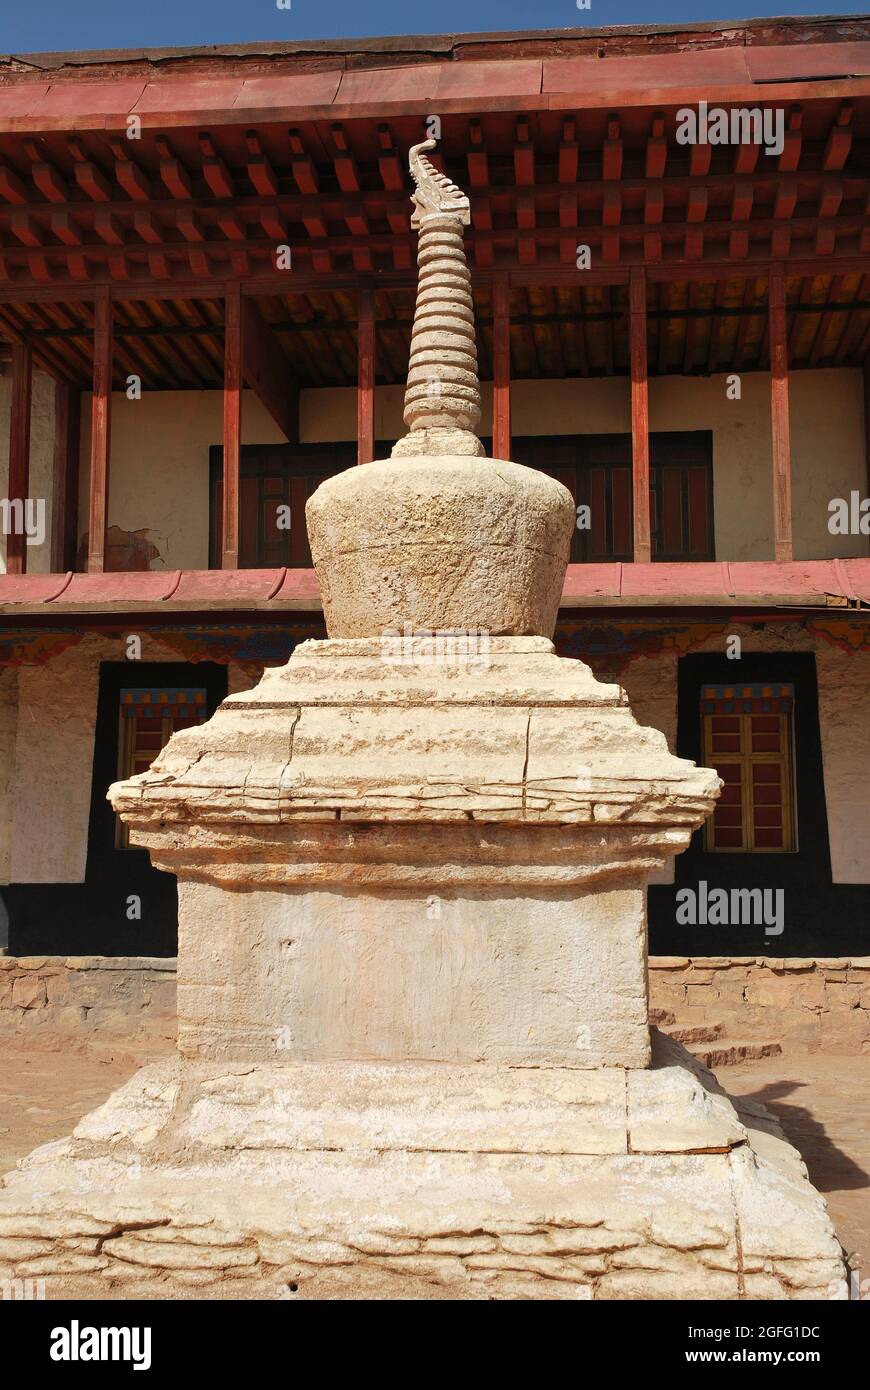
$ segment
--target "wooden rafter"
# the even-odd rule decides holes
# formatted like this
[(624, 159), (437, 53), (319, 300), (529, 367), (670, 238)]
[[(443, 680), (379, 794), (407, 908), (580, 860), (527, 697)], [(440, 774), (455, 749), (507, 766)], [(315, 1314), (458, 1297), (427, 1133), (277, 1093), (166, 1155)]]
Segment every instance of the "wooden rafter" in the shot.
[[(7, 284), (44, 286), (124, 280), (138, 285), (153, 280), (258, 277), (269, 269), (278, 240), (291, 244), (295, 266), (312, 275), (410, 269), (413, 263), (404, 154), (408, 136), (384, 121), (333, 122), (327, 137), (316, 123), (294, 128), (279, 143), (267, 126), (236, 133), (223, 129), (156, 135), (139, 144), (108, 132), (54, 137), (50, 150), (30, 137), (9, 137), (0, 173), (0, 276)], [(687, 162), (673, 142), (671, 116), (652, 111), (645, 126), (629, 133), (624, 112), (610, 112), (597, 149), (580, 148), (575, 117), (547, 124), (525, 112), (515, 114), (509, 160), (499, 153), (508, 117), (475, 116), (453, 123), (441, 153), (470, 184), (474, 215), (469, 238), (470, 261), (479, 269), (571, 267), (579, 224), (599, 266), (672, 266), (822, 256), (843, 261), (862, 252), (868, 184), (854, 137), (857, 105), (840, 103), (821, 132), (812, 101), (788, 109), (785, 149), (777, 162), (759, 159), (757, 146), (740, 146), (729, 172), (725, 158), (710, 160), (710, 146), (694, 146)]]
[(252, 300), (246, 298), (241, 300), (243, 377), (246, 384), (254, 391), (289, 442), (296, 443), (299, 437), (299, 383), (275, 333), (263, 318)]

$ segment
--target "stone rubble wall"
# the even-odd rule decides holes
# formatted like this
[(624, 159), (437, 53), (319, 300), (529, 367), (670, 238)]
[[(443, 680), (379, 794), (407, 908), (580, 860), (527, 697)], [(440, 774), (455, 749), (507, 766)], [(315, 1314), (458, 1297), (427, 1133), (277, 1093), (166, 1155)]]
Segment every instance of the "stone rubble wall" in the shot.
[(27, 1033), (34, 1031), (99, 1033), (127, 1038), (157, 1036), (174, 1038), (176, 1006), (176, 962), (174, 958), (130, 957), (22, 957), (0, 956), (0, 1034)]
[[(870, 1053), (870, 958), (683, 957), (652, 956), (650, 960), (650, 1007), (674, 1012), (681, 1024), (722, 1024), (727, 1038), (780, 1042), (785, 1051), (856, 1055)], [(176, 1012), (176, 962), (174, 958), (120, 957), (0, 957), (0, 1034), (38, 1029), (66, 1032), (95, 1032), (127, 1037), (174, 1036)]]
[(672, 1011), (681, 1024), (723, 1024), (727, 1039), (778, 1041), (785, 1052), (819, 1052), (832, 1055), (858, 1055), (870, 1053), (870, 958), (681, 957), (650, 957), (650, 1007)]

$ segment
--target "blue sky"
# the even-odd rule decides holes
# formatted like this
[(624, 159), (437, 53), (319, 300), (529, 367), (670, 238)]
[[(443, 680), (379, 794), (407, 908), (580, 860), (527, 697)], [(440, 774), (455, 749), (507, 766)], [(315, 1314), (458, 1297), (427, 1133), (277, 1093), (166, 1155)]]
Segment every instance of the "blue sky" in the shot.
[(1, 53), (77, 49), (139, 47), (368, 36), (414, 33), (457, 33), (474, 31), (685, 22), (783, 14), (860, 13), (858, 0), (720, 0), (591, 0), (591, 10), (578, 11), (575, 0), (417, 0), (296, 0), (290, 0), (291, 9), (278, 9), (277, 0), (30, 0), (0, 0), (0, 49)]

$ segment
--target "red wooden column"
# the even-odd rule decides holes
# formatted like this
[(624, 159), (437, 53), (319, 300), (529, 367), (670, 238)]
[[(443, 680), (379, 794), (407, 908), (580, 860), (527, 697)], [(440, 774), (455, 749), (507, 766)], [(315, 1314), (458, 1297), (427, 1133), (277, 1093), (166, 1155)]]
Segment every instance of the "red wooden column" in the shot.
[(80, 444), (81, 392), (71, 381), (55, 382), (54, 443), (53, 474), (53, 526), (51, 567), (53, 571), (75, 570), (78, 539), (78, 501)]
[(226, 287), (225, 298), (224, 388), (223, 406), (223, 459), (221, 568), (226, 569), (238, 569), (240, 517), (240, 464), (243, 378), (242, 343), (242, 308), (241, 285), (237, 282)]
[(493, 458), (510, 460), (512, 444), (511, 411), (510, 309), (510, 284), (507, 276), (501, 276), (493, 280), (493, 342), (492, 447)]
[(646, 273), (641, 267), (631, 270), (629, 289), (629, 321), (631, 380), (632, 464), (633, 492), (633, 558), (635, 562), (649, 562), (651, 557), (648, 372), (647, 351)]
[(864, 357), (863, 368), (864, 398), (865, 448), (865, 463), (866, 495), (870, 496), (870, 354)]
[(11, 574), (23, 574), (26, 568), (26, 537), (23, 530), (26, 500), (29, 495), (29, 477), (32, 381), (32, 353), (29, 343), (14, 343), (12, 350), (12, 383), (9, 455), (8, 492), (9, 501), (21, 501), (21, 528), (17, 531), (11, 531), (7, 538), (7, 572)]
[(870, 352), (864, 359), (864, 464), (867, 490), (866, 495), (870, 497)]
[(790, 562), (793, 557), (792, 524), (792, 497), (786, 304), (784, 271), (782, 265), (771, 266), (769, 281), (769, 339), (770, 343), (774, 537), (775, 561)]
[(104, 572), (108, 508), (109, 468), (110, 457), (113, 328), (110, 290), (106, 286), (98, 295), (95, 304), (90, 480), (89, 484), (88, 573)]
[(371, 286), (361, 286), (359, 291), (358, 310), (358, 372), (357, 395), (357, 425), (358, 439), (357, 462), (363, 464), (374, 460), (375, 330), (373, 292)]

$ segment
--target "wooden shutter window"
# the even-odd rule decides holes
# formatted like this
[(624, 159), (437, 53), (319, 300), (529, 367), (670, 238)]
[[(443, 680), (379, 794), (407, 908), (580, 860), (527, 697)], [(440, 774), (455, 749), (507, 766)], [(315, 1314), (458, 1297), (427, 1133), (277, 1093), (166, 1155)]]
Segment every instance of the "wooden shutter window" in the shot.
[[(122, 688), (120, 695), (118, 781), (147, 770), (175, 731), (205, 722), (208, 716), (206, 689), (199, 687), (160, 687)], [(115, 846), (119, 849), (129, 848), (128, 827), (116, 816)]]
[(794, 687), (789, 684), (763, 684), (701, 687), (704, 762), (717, 770), (724, 783), (719, 801), (705, 826), (705, 848), (712, 852), (792, 852), (796, 851), (793, 737)]

